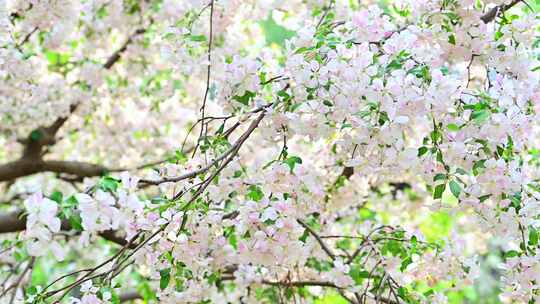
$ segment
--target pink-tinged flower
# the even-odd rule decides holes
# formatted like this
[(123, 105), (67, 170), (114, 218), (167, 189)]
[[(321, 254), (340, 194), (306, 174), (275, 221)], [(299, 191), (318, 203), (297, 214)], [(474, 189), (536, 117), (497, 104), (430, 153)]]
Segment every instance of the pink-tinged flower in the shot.
[(81, 299), (81, 304), (102, 304), (103, 302), (94, 294), (86, 294), (88, 295), (84, 295)]
[(367, 10), (363, 10), (359, 12), (358, 12), (353, 15), (352, 20), (353, 24), (358, 27), (364, 27), (366, 26), (368, 22), (369, 14)]
[(57, 203), (49, 199), (43, 197), (42, 192), (37, 192), (31, 196), (26, 200), (24, 204), (28, 213), (27, 224), (30, 230), (36, 225), (41, 224), (46, 225), (54, 234), (60, 231), (61, 222), (57, 215), (58, 208)]
[(263, 212), (261, 216), (261, 221), (264, 222), (268, 220), (272, 220), (273, 221), (277, 219), (278, 218), (278, 214), (275, 208), (271, 207), (267, 207)]

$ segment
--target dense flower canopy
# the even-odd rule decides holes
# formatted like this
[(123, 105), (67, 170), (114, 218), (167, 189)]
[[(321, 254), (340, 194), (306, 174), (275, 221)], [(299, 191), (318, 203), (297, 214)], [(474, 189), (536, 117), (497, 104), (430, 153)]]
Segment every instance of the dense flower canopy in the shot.
[(540, 25), (535, 13), (540, 4), (514, 0), (412, 0), (382, 1), (332, 0), (0, 0), (0, 303), (277, 303), (540, 303), (540, 123)]

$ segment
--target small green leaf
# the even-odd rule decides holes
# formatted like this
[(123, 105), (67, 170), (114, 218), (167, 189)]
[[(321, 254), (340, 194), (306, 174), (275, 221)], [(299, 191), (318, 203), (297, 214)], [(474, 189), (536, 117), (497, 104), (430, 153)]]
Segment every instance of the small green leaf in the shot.
[(233, 232), (234, 233), (230, 233), (227, 238), (228, 240), (230, 245), (235, 249), (237, 249), (237, 247), (238, 241), (235, 233)]
[(509, 258), (519, 256), (519, 252), (514, 250), (512, 250), (505, 252), (504, 255), (505, 258)]
[(28, 287), (25, 291), (27, 295), (34, 295), (38, 293), (38, 289), (34, 286), (29, 286), (31, 287)]
[(302, 164), (302, 160), (300, 157), (296, 156), (291, 156), (289, 157), (283, 161), (284, 163), (288, 165), (291, 171), (291, 173), (294, 169), (296, 164)]
[(357, 285), (361, 285), (364, 280), (364, 279), (369, 278), (369, 272), (365, 270), (364, 270), (359, 266), (354, 265), (354, 266), (350, 268), (349, 274), (355, 282)]
[(534, 246), (535, 246), (538, 244), (539, 236), (537, 230), (531, 227), (529, 229), (529, 245)]
[(443, 193), (446, 188), (446, 184), (440, 184), (436, 186), (433, 193), (433, 198), (435, 199), (439, 199), (441, 198)]
[(69, 218), (69, 221), (71, 228), (77, 231), (83, 231), (82, 223), (82, 219), (78, 213), (74, 213), (76, 214), (72, 214)]
[(480, 202), (482, 202), (488, 199), (491, 195), (492, 194), (487, 194), (489, 195), (485, 195), (481, 196), (478, 198)]
[(249, 103), (256, 95), (255, 93), (250, 91), (246, 90), (243, 96), (235, 95), (233, 98), (234, 100), (244, 105), (249, 105)]
[(65, 53), (60, 53), (48, 50), (46, 51), (45, 52), (45, 56), (47, 59), (49, 63), (49, 65), (54, 67), (66, 65), (69, 61), (70, 59), (70, 55)]
[(323, 103), (325, 106), (332, 107), (333, 105), (333, 103), (332, 102), (328, 100), (324, 100)]
[(490, 111), (488, 110), (483, 109), (483, 110), (474, 111), (471, 115), (471, 119), (475, 121), (476, 123), (480, 123), (484, 122), (488, 119), (490, 115)]
[(77, 206), (78, 204), (78, 202), (75, 196), (74, 195), (70, 195), (65, 201), (64, 199), (63, 206), (65, 208), (73, 208)]
[(170, 269), (164, 269), (160, 271), (160, 288), (161, 290), (165, 289), (169, 285), (170, 279)]
[(456, 44), (456, 40), (454, 35), (453, 34), (448, 37), (448, 41), (449, 43), (454, 45)]
[(55, 191), (50, 195), (50, 199), (60, 204), (62, 203), (63, 197), (62, 193), (59, 191)]
[(444, 180), (446, 180), (446, 174), (443, 173), (439, 173), (435, 175), (433, 179), (433, 181)]
[(142, 297), (145, 302), (146, 303), (151, 301), (152, 300), (157, 300), (156, 295), (154, 291), (150, 286), (148, 283), (143, 281), (137, 288), (137, 290)]
[(249, 199), (257, 202), (261, 200), (264, 196), (264, 194), (260, 187), (256, 185), (250, 185), (248, 188), (247, 198)]
[(428, 152), (428, 148), (424, 146), (423, 146), (419, 148), (418, 151), (418, 157), (422, 156), (423, 155)]
[(447, 125), (447, 129), (454, 132), (459, 131), (460, 127), (455, 124), (452, 123)]
[(458, 167), (459, 168), (456, 168), (455, 172), (460, 174), (463, 175), (468, 175), (469, 173), (463, 169)]
[(116, 192), (117, 189), (119, 185), (119, 181), (114, 178), (109, 176), (105, 176), (104, 178), (103, 176), (99, 182), (99, 187), (106, 191), (112, 192)]
[(458, 199), (461, 192), (461, 186), (455, 181), (453, 180), (449, 182), (450, 189), (453, 195)]
[(199, 42), (206, 41), (206, 36), (204, 35), (191, 35), (189, 36), (190, 40)]
[(180, 150), (176, 150), (175, 153), (175, 157), (177, 162), (181, 164), (185, 164), (186, 163), (188, 159), (185, 153)]

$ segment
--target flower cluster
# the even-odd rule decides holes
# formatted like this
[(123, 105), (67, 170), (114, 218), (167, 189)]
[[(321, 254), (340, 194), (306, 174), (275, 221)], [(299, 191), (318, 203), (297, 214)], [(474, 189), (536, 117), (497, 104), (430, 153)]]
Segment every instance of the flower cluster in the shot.
[(0, 278), (0, 297), (28, 303), (113, 303), (133, 299), (164, 303), (334, 303), (453, 303), (491, 301), (529, 304), (540, 300), (540, 175), (539, 146), (540, 77), (538, 17), (519, 1), (384, 1), (369, 4), (339, 0), (247, 1), (2, 1), (0, 7), (0, 22), (8, 34), (0, 33), (0, 150), (0, 181), (5, 181), (9, 204), (0, 216), (0, 233), (7, 233), (0, 250)]

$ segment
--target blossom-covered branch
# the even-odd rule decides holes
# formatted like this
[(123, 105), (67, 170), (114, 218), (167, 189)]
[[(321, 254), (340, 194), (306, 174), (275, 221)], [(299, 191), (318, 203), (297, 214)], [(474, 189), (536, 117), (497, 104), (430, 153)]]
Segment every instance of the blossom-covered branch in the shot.
[(0, 302), (94, 304), (139, 300), (149, 303), (478, 303), (483, 302), (528, 303), (539, 302), (540, 211), (540, 74), (538, 17), (532, 10), (518, 9), (521, 1), (353, 1), (212, 1), (20, 1), (8, 0), (0, 13), (0, 87), (0, 179), (5, 197), (0, 206)]

